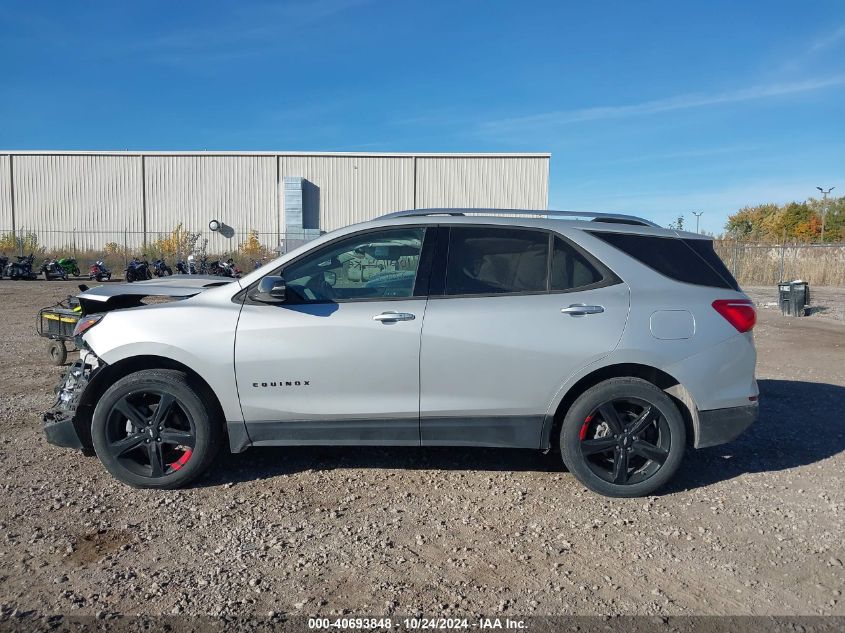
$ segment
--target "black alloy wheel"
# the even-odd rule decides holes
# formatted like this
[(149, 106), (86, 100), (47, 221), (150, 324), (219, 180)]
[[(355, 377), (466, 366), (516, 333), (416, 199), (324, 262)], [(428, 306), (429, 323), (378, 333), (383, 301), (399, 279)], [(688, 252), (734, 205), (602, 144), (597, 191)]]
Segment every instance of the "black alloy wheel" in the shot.
[(560, 438), (561, 453), (565, 464), (578, 480), (593, 491), (609, 496), (630, 497), (650, 494), (662, 486), (674, 475), (681, 463), (686, 446), (686, 431), (684, 421), (677, 407), (668, 395), (653, 384), (638, 378), (626, 377), (606, 380), (587, 390), (576, 399), (564, 418)]
[(637, 398), (616, 398), (603, 403), (586, 417), (579, 433), (581, 455), (591, 471), (606, 481), (619, 485), (628, 485), (644, 481), (658, 472), (668, 458), (671, 445), (671, 434), (666, 419), (656, 406)]
[(179, 470), (190, 460), (196, 443), (196, 431), (194, 423), (190, 415), (171, 394), (163, 390), (147, 389), (143, 391), (129, 393), (123, 396), (113, 405), (106, 427), (106, 450), (129, 471), (145, 477), (158, 478)]
[(205, 471), (218, 450), (223, 425), (216, 407), (209, 405), (215, 399), (206, 386), (194, 383), (184, 373), (174, 370), (153, 369), (136, 372), (118, 380), (105, 392), (96, 405), (92, 423), (92, 440), (97, 455), (108, 471), (118, 480), (135, 487), (172, 489), (184, 486)]

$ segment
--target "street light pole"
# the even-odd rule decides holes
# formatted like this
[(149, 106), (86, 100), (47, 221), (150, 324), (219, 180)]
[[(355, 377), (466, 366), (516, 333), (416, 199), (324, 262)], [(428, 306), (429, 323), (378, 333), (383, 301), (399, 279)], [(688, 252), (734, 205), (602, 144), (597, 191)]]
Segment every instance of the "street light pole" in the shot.
[(836, 187), (831, 187), (825, 190), (821, 187), (816, 187), (823, 195), (822, 223), (821, 230), (821, 243), (824, 244), (825, 222), (827, 210), (827, 200), (828, 194)]
[(699, 233), (699, 221), (702, 214), (703, 216), (703, 212), (692, 212), (696, 217), (696, 233)]

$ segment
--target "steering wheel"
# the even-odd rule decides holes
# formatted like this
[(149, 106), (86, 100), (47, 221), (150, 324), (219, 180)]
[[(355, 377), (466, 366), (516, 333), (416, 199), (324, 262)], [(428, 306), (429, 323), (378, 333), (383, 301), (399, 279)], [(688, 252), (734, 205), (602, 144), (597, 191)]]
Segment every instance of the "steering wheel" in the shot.
[(336, 296), (332, 287), (326, 282), (324, 273), (321, 271), (320, 273), (311, 277), (304, 287), (304, 291), (306, 298), (312, 301), (321, 300), (334, 300)]

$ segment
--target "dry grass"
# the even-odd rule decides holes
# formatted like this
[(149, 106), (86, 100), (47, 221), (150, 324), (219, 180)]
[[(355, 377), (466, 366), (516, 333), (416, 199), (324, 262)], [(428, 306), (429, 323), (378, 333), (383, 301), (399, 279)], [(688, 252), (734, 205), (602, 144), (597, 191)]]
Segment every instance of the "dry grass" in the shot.
[(845, 245), (791, 245), (751, 244), (722, 240), (717, 240), (714, 244), (716, 251), (740, 283), (744, 285), (771, 285), (783, 280), (802, 279), (818, 286), (845, 286)]

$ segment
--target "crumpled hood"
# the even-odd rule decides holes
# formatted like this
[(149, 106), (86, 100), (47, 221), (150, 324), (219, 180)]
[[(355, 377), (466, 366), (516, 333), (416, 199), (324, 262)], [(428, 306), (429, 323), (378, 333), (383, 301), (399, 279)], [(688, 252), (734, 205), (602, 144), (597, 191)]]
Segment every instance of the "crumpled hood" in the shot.
[(141, 306), (144, 298), (154, 296), (168, 297), (182, 299), (196, 295), (208, 289), (225, 285), (237, 281), (232, 278), (204, 275), (178, 275), (170, 277), (130, 283), (106, 284), (92, 288), (80, 285), (81, 292), (78, 296), (83, 314), (100, 313), (112, 310)]

